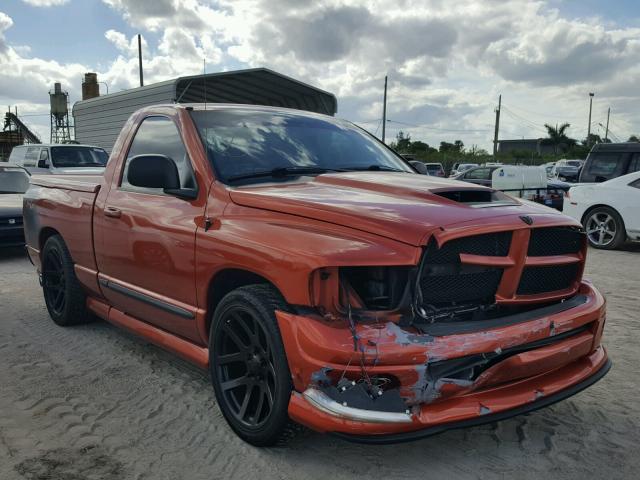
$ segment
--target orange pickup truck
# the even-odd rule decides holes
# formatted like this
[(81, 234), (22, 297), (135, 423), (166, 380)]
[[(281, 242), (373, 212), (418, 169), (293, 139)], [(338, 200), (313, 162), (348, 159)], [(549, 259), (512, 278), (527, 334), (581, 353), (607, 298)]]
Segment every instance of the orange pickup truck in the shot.
[(38, 270), (49, 315), (61, 327), (100, 318), (131, 331), (210, 371), (217, 402), (230, 427), (243, 439), (255, 445), (272, 445), (290, 434), (296, 424), (361, 442), (378, 443), (410, 440), (449, 429), (491, 422), (545, 406), (579, 392), (604, 376), (611, 366), (601, 342), (606, 306), (600, 292), (582, 278), (586, 252), (585, 236), (579, 223), (549, 208), (515, 199), (486, 187), (417, 174), (406, 161), (357, 126), (331, 117), (279, 108), (226, 105), (163, 105), (136, 111), (122, 130), (102, 177), (34, 176), (23, 203), (28, 252)]

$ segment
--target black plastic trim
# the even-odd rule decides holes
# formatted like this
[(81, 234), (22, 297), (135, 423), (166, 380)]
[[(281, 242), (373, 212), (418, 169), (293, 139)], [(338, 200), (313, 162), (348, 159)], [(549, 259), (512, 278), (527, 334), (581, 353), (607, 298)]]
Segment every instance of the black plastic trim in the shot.
[(484, 320), (452, 322), (443, 322), (430, 324), (424, 323), (414, 323), (414, 326), (423, 333), (435, 336), (444, 336), (454, 334), (461, 334), (477, 332), (492, 328), (507, 326), (528, 321), (562, 312), (584, 304), (588, 302), (588, 295), (580, 294), (561, 302), (536, 309), (507, 316)]
[(194, 319), (195, 315), (191, 312), (185, 309), (157, 299), (148, 295), (141, 293), (112, 281), (100, 278), (99, 282), (101, 285), (114, 291), (167, 312), (181, 317), (187, 319)]
[(336, 432), (331, 434), (352, 442), (370, 444), (387, 444), (413, 441), (454, 429), (467, 428), (503, 420), (549, 406), (576, 394), (594, 384), (606, 375), (612, 366), (611, 360), (607, 359), (606, 363), (595, 373), (585, 380), (555, 394), (544, 397), (528, 404), (505, 411), (492, 414), (481, 415), (472, 419), (444, 424), (406, 433), (383, 435), (352, 435)]

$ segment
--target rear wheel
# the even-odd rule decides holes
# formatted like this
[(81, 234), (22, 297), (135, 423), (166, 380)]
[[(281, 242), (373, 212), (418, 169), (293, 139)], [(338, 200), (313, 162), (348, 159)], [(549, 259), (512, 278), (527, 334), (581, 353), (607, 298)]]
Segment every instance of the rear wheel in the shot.
[(269, 285), (252, 285), (236, 289), (224, 297), (216, 309), (212, 323), (209, 345), (211, 377), (217, 401), (225, 418), (233, 430), (244, 440), (256, 446), (266, 446), (280, 443), (290, 437), (293, 427), (288, 416), (288, 405), (292, 389), (291, 377), (275, 314), (276, 309), (286, 309), (286, 304), (276, 289)]
[(585, 217), (583, 223), (590, 245), (596, 248), (605, 249), (615, 249), (621, 246), (624, 242), (626, 238), (626, 233), (624, 223), (619, 214), (614, 210), (608, 207), (598, 207), (587, 213)]
[(75, 274), (73, 262), (65, 243), (59, 235), (55, 235), (46, 240), (42, 253), (42, 286), (46, 306), (52, 320), (60, 326), (69, 326), (88, 322), (93, 318), (86, 307), (86, 295)]

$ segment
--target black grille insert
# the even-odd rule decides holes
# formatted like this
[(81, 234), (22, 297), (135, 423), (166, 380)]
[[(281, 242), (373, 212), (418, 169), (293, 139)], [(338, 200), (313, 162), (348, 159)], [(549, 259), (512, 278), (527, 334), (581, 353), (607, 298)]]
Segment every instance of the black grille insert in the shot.
[(424, 304), (434, 305), (451, 304), (459, 304), (469, 302), (494, 303), (495, 299), (495, 294), (503, 274), (503, 270), (499, 268), (461, 264), (459, 255), (462, 253), (486, 256), (507, 256), (509, 251), (512, 236), (512, 232), (507, 231), (464, 237), (452, 240), (446, 243), (439, 249), (433, 240), (425, 250), (420, 282), (420, 288)]
[(420, 286), (423, 298), (423, 303), (427, 304), (458, 303), (472, 302), (493, 303), (495, 299), (495, 294), (502, 277), (503, 269), (471, 266), (465, 266), (456, 268), (442, 269), (426, 267), (426, 274), (421, 277)]
[(580, 269), (580, 264), (576, 263), (572, 264), (534, 267), (526, 267), (523, 272), (517, 291), (518, 295), (530, 295), (564, 290), (570, 288), (576, 280)]
[(586, 235), (577, 228), (569, 227), (548, 227), (546, 228), (540, 228), (532, 229), (528, 249), (528, 256), (547, 256), (573, 254), (580, 252), (584, 245)]

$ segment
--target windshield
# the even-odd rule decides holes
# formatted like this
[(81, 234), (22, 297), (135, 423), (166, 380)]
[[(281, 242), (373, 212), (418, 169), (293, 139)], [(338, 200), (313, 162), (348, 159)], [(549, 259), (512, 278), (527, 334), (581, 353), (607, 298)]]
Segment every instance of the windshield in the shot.
[(51, 147), (52, 162), (54, 167), (60, 168), (77, 167), (104, 167), (108, 159), (108, 155), (105, 150), (95, 147), (71, 146), (66, 146), (62, 147)]
[(12, 168), (0, 167), (0, 194), (22, 194), (29, 188), (29, 176), (26, 171), (20, 168)]
[[(331, 119), (327, 119), (286, 112), (235, 110), (193, 111), (192, 115), (214, 167), (224, 182), (277, 169), (306, 169), (311, 172), (323, 173), (319, 170), (393, 170), (415, 173), (403, 160), (363, 131), (347, 122)], [(251, 181), (261, 181), (258, 176)]]
[(580, 167), (582, 164), (582, 162), (578, 161), (568, 161), (565, 163), (569, 166), (574, 167)]

